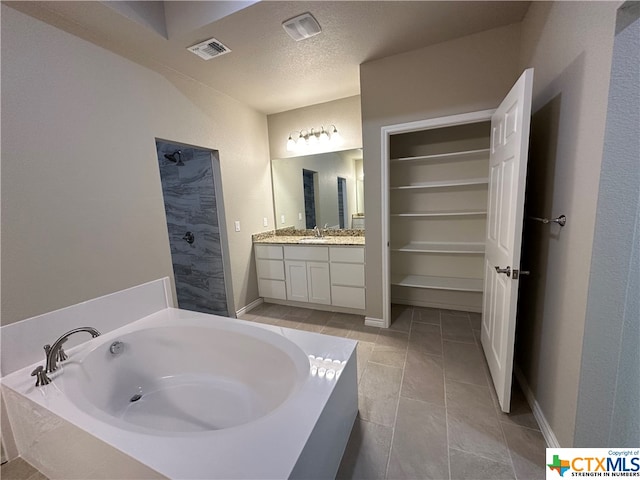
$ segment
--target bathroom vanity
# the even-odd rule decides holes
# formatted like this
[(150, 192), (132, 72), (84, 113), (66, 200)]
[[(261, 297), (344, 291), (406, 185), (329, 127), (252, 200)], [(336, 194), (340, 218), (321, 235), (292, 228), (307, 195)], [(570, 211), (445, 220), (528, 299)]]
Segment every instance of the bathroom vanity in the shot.
[(365, 306), (364, 253), (364, 236), (329, 236), (320, 238), (293, 236), (272, 236), (254, 241), (255, 254), (259, 293), (267, 302), (278, 303), (354, 313), (363, 313)]

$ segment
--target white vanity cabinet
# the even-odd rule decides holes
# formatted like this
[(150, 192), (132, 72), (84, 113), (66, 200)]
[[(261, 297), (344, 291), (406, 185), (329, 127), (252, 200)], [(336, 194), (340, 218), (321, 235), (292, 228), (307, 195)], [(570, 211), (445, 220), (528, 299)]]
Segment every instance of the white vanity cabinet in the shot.
[(310, 308), (314, 307), (332, 310), (326, 306), (335, 307), (339, 311), (365, 310), (364, 250), (364, 246), (285, 245), (264, 245), (256, 244), (255, 250), (259, 292), (259, 296), (272, 300), (282, 300), (287, 302), (308, 303)]
[(305, 246), (284, 246), (284, 260), (286, 283), (287, 299), (292, 301), (307, 302), (327, 305), (331, 305), (331, 289), (329, 269), (329, 256), (327, 247)]
[(330, 255), (330, 263), (331, 285), (332, 304), (336, 306), (360, 309), (365, 309), (364, 253), (364, 247), (348, 246), (333, 247), (329, 247)]
[(255, 245), (255, 252), (259, 294), (262, 297), (285, 300), (287, 299), (283, 258), (283, 250), (282, 246), (266, 245)]

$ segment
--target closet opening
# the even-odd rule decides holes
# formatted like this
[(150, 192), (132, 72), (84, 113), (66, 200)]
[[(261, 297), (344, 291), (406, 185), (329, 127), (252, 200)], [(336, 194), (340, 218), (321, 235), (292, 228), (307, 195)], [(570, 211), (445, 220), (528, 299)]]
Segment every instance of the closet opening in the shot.
[(383, 297), (384, 321), (389, 325), (391, 303), (397, 304), (478, 312), (482, 312), (482, 301), (489, 173), (489, 156), (492, 110), (392, 126), (383, 128), (383, 151), (387, 151), (387, 158), (383, 165), (383, 240), (383, 276)]

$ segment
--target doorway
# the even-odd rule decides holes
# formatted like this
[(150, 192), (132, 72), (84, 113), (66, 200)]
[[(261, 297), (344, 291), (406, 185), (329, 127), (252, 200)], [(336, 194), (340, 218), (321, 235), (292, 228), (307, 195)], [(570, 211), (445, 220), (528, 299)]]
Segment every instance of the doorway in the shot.
[(341, 177), (337, 177), (338, 202), (338, 206), (339, 228), (342, 229), (346, 228), (346, 221), (345, 219), (347, 210), (347, 183), (346, 179)]
[(234, 316), (233, 299), (231, 288), (231, 278), (227, 270), (229, 263), (221, 189), (218, 153), (214, 151), (156, 139), (157, 157), (161, 180), (178, 305), (182, 309), (226, 316)]
[(310, 170), (304, 169), (302, 170), (303, 180), (304, 200), (305, 216), (305, 225), (307, 229), (312, 229), (317, 225), (316, 212), (316, 184), (317, 172)]

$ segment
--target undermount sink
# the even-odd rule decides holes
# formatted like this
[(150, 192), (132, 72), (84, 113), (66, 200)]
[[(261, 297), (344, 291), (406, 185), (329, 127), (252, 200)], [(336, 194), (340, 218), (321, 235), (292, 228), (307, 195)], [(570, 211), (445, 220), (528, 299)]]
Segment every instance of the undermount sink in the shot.
[(320, 244), (325, 243), (329, 240), (328, 239), (324, 237), (306, 237), (299, 240), (298, 239), (298, 243), (313, 244)]

